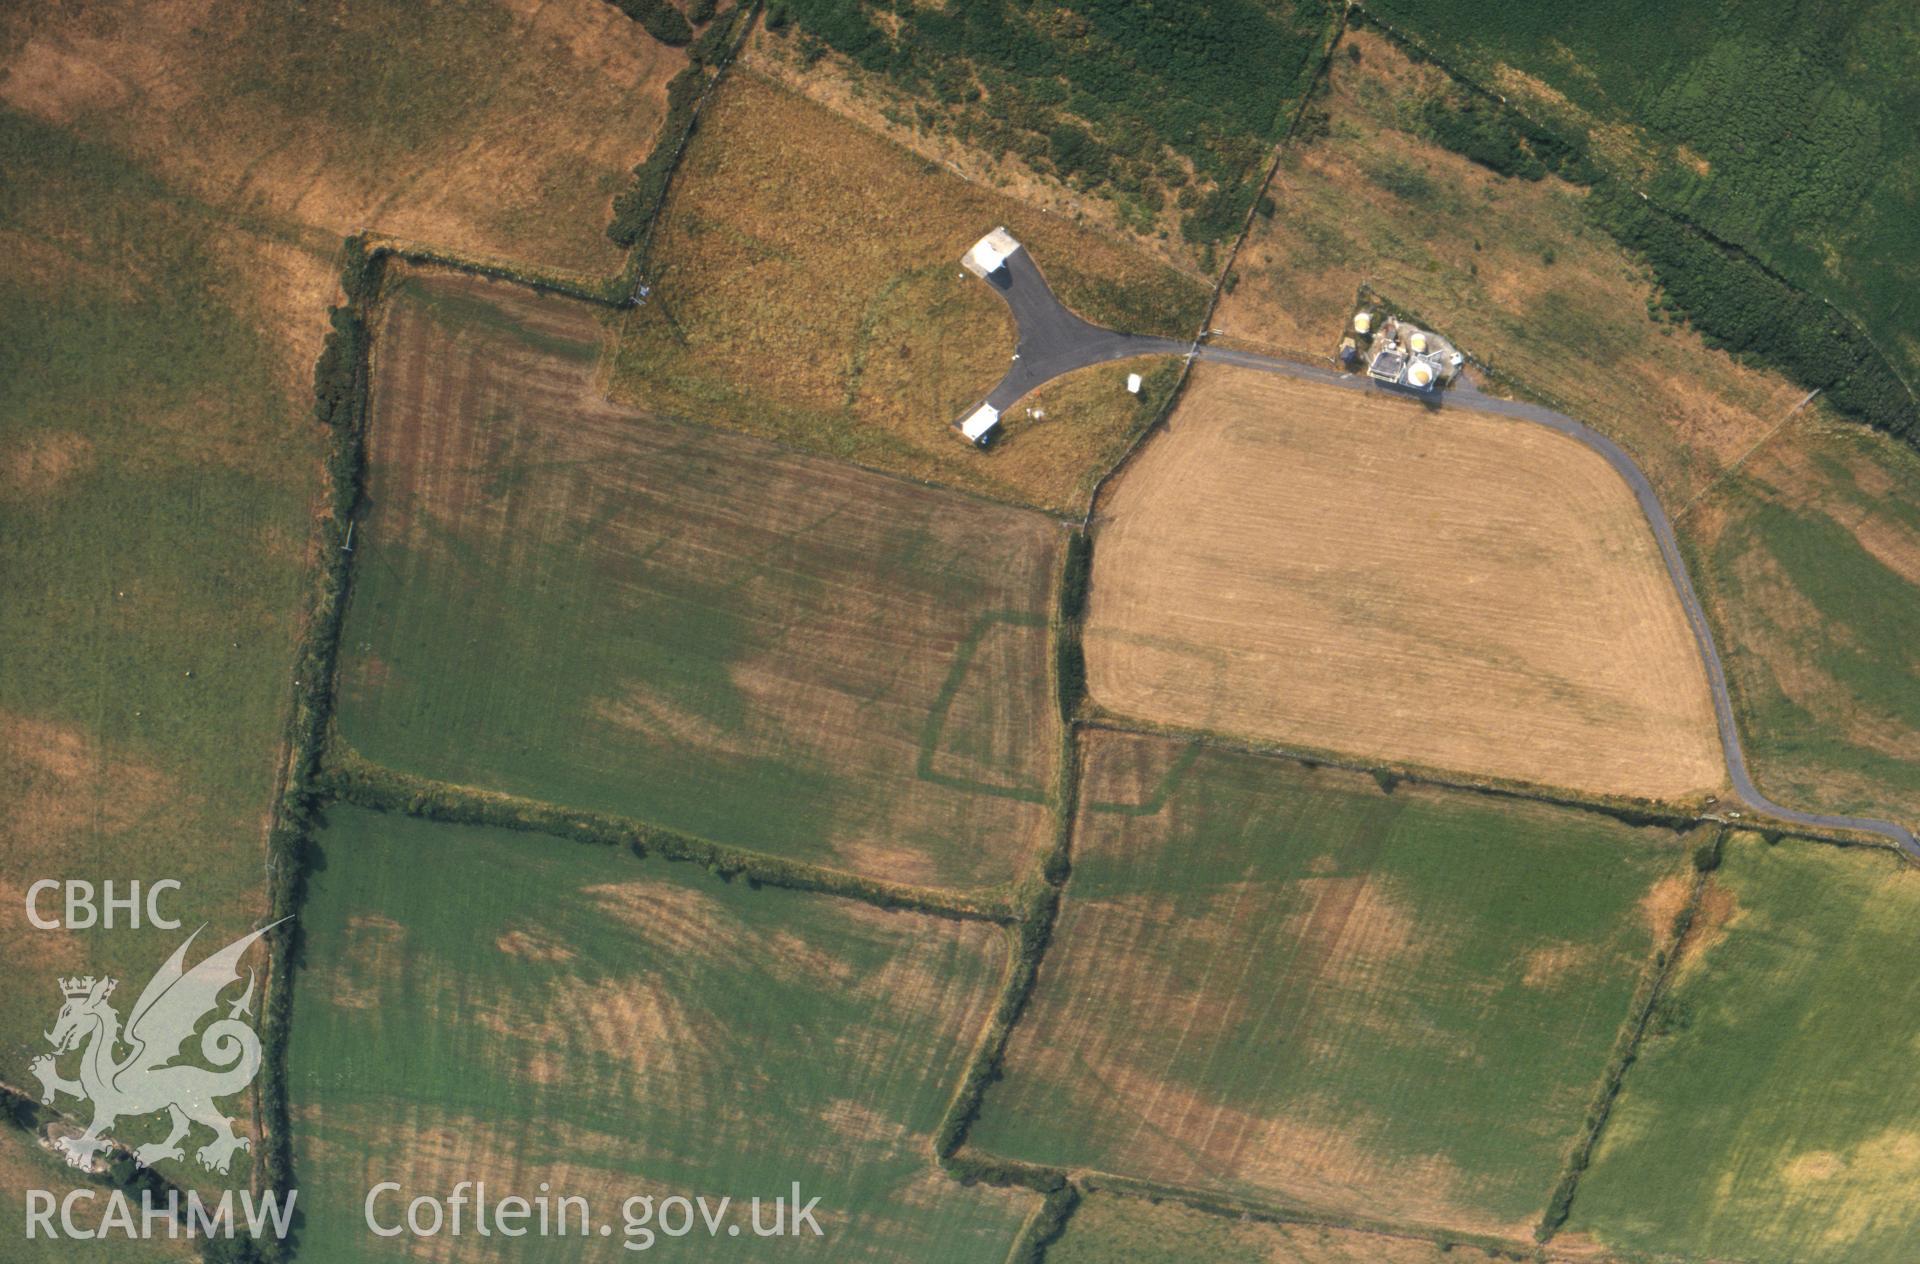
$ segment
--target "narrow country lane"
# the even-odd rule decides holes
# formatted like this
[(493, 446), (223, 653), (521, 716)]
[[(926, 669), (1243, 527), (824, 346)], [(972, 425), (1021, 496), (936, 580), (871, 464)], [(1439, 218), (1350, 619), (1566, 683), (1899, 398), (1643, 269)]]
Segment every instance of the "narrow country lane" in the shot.
[[(1137, 355), (1174, 354), (1361, 391), (1388, 391), (1365, 377), (1246, 351), (1108, 330), (1086, 322), (1062, 305), (1022, 246), (987, 283), (1008, 302), (1019, 327), (1018, 349), (1011, 368), (986, 399), (1003, 413), (1033, 389), (1072, 370)], [(1465, 383), (1445, 393), (1459, 406), (1541, 425), (1576, 440), (1602, 456), (1632, 490), (1656, 538), (1670, 579), (1685, 611), (1708, 677), (1725, 762), (1735, 794), (1752, 810), (1802, 826), (1874, 833), (1889, 840), (1920, 863), (1920, 843), (1911, 829), (1891, 821), (1800, 811), (1775, 803), (1758, 790), (1751, 778), (1718, 648), (1682, 556), (1671, 521), (1648, 479), (1628, 454), (1610, 438), (1565, 415), (1537, 405), (1489, 396)]]

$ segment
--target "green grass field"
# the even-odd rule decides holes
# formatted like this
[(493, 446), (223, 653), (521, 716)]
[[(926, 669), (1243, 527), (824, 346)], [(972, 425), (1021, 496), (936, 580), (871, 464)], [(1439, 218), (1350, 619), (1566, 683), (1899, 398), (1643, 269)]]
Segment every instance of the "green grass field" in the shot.
[(14, 103), (132, 156), (174, 184), (237, 216), (328, 247), (340, 236), (363, 230), (391, 233), (437, 246), (592, 272), (615, 272), (623, 254), (606, 236), (613, 198), (652, 145), (665, 112), (664, 85), (687, 61), (685, 50), (665, 48), (612, 6), (578, 0), (531, 6), (468, 0), (422, 5), (392, 2), (261, 5), (248, 0), (207, 0), (187, 19), (161, 0), (105, 0), (82, 10), (23, 7), (0, 23), (0, 65)]
[[(74, 1222), (84, 1229), (96, 1227), (107, 1212), (111, 1187), (87, 1181), (58, 1158), (41, 1149), (28, 1133), (9, 1124), (0, 1127), (0, 1236), (9, 1264), (66, 1264), (79, 1257), (91, 1264), (181, 1264), (202, 1259), (196, 1247), (185, 1241), (131, 1240), (117, 1233), (78, 1245), (71, 1238), (28, 1237), (26, 1190), (44, 1190), (58, 1200), (64, 1200), (71, 1191), (85, 1189), (94, 1193), (93, 1201), (79, 1200), (74, 1205)], [(136, 1195), (131, 1203), (137, 1225), (140, 1205)], [(53, 1225), (61, 1224), (56, 1210)]]
[(309, 386), (292, 371), (288, 350), (265, 332), (262, 300), (225, 248), (247, 249), (246, 239), (119, 156), (0, 110), (0, 226), (8, 247), (0, 264), (0, 428), (8, 437), (0, 463), (0, 567), (9, 579), (0, 619), (8, 669), (0, 673), (0, 826), (0, 970), (22, 983), (0, 998), (0, 1076), (18, 1084), (59, 1006), (58, 973), (114, 974), (133, 996), (186, 932), (143, 930), (37, 931), (25, 923), (24, 888), (39, 878), (179, 879), (184, 885), (169, 911), (208, 934), (238, 936), (264, 908), (261, 871), (264, 829), (281, 742), (320, 436), (309, 420)]
[(1752, 760), (1762, 785), (1778, 800), (1920, 823), (1920, 653), (1912, 630), (1920, 626), (1920, 458), (1877, 436), (1827, 430), (1807, 430), (1761, 456), (1715, 494), (1699, 527), (1711, 544), (1699, 572), (1716, 618), (1729, 630), (1723, 640)]
[(1051, 520), (776, 450), (751, 439), (675, 425), (606, 404), (594, 392), (595, 311), (500, 284), (421, 276), (395, 294), (377, 340), (369, 515), (359, 527), (355, 593), (346, 626), (339, 731), (361, 755), (403, 771), (646, 820), (711, 839), (902, 881), (974, 886), (1009, 879), (1050, 822), (1045, 797), (1057, 754), (1044, 622), (1061, 536)]
[[(597, 1203), (596, 1220), (615, 1219), (627, 1195), (771, 1196), (798, 1181), (819, 1203), (825, 1239), (747, 1239), (741, 1257), (948, 1261), (1000, 1260), (1033, 1201), (1029, 1195), (958, 1185), (933, 1167), (929, 1140), (999, 988), (1006, 945), (996, 928), (889, 913), (856, 902), (723, 884), (692, 867), (638, 861), (617, 850), (334, 808), (304, 918), (306, 967), (299, 977), (289, 1082), (306, 1228), (299, 1257), (308, 1264), (384, 1259), (361, 1222), (364, 1193), (381, 1179), (440, 1196), (462, 1178), (533, 1197), (540, 1181)], [(578, 1237), (464, 1242), (458, 1259), (581, 1259)], [(661, 1241), (663, 1250), (706, 1259), (705, 1240)]]
[(1920, 924), (1920, 875), (1884, 852), (1841, 850), (1789, 840), (1771, 848), (1753, 836), (1738, 836), (1715, 879), (1713, 930), (1661, 1006), (1576, 1197), (1570, 1227), (1621, 1251), (1731, 1260), (1889, 1262), (1911, 1260), (1920, 1214), (1907, 1194), (1920, 1171), (1920, 1108), (1915, 1107), (1920, 1023), (1920, 984), (1911, 968), (1914, 927)]
[(1098, 1193), (1086, 1197), (1077, 1207), (1063, 1236), (1047, 1248), (1046, 1264), (1186, 1264), (1200, 1259), (1212, 1264), (1492, 1264), (1498, 1258), (1468, 1246), (1441, 1247), (1431, 1243), (1309, 1225), (1266, 1223), (1199, 1211), (1177, 1203)]
[(971, 1141), (987, 1152), (1359, 1216), (1524, 1236), (1547, 1198), (1656, 940), (1685, 891), (1683, 852), (1671, 831), (1633, 831), (1598, 815), (1402, 786), (1389, 795), (1365, 776), (1212, 750), (1191, 758), (1169, 741), (1100, 733), (1093, 741), (1065, 906), (1037, 990), (1008, 1050), (1005, 1081), (990, 1089)]

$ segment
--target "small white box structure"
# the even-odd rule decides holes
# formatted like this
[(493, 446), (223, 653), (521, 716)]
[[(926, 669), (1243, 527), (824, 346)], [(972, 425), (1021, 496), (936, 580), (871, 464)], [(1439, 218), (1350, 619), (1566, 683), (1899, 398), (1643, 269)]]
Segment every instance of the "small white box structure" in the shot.
[(1000, 411), (989, 404), (984, 404), (962, 421), (960, 428), (963, 435), (976, 446), (985, 447), (990, 443), (993, 435), (1000, 425)]
[(1020, 243), (1010, 235), (1004, 227), (997, 227), (972, 246), (963, 258), (963, 264), (967, 269), (983, 279), (1005, 266), (1006, 260), (1020, 248)]
[(1127, 380), (1127, 389), (1129, 393), (1136, 396), (1140, 394), (1143, 383), (1142, 375), (1136, 373), (1129, 373)]

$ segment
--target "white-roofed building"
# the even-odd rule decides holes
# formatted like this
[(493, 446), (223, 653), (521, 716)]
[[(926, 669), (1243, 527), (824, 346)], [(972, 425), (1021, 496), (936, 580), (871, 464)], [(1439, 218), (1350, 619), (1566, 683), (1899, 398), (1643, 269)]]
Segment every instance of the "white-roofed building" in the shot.
[(1005, 266), (1006, 260), (1020, 248), (1020, 243), (1003, 227), (997, 227), (974, 244), (963, 257), (963, 264), (967, 269), (983, 279)]
[(987, 447), (1000, 424), (1000, 411), (989, 404), (983, 404), (959, 424), (960, 432), (971, 442), (980, 447)]

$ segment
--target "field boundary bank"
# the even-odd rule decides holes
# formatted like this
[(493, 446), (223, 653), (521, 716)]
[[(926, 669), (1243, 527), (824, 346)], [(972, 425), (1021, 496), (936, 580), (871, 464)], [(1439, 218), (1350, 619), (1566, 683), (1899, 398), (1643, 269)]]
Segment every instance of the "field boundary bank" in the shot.
[(697, 864), (725, 882), (740, 877), (752, 885), (850, 898), (888, 909), (1006, 925), (1016, 916), (1012, 902), (993, 888), (970, 891), (896, 883), (707, 840), (627, 816), (576, 809), (548, 801), (441, 781), (393, 770), (350, 753), (331, 757), (319, 781), (331, 801), (382, 813), (410, 816), (443, 824), (481, 826), (545, 836), (558, 841), (626, 848), (638, 858), (656, 856), (671, 862)]
[(1177, 382), (1156, 414), (1092, 486), (1079, 527), (1090, 534), (1102, 496), (1109, 485), (1157, 433), (1163, 429), (1183, 397), (1200, 347), (1208, 339), (1217, 308), (1258, 215), (1261, 201), (1268, 196), (1288, 145), (1292, 144), (1308, 108), (1328, 75), (1335, 51), (1346, 29), (1354, 4), (1347, 0), (1332, 23), (1313, 74), (1309, 77), (1284, 134), (1276, 144), (1239, 231), (1213, 283), (1199, 329), (1194, 333)]
[[(1558, 788), (1492, 779), (1478, 781), (1452, 772), (1415, 765), (1364, 762), (1350, 754), (1135, 719), (1102, 709), (1081, 721), (1086, 729), (1125, 735), (1159, 737), (1192, 748), (1212, 749), (1295, 763), (1310, 768), (1329, 768), (1372, 776), (1389, 793), (1401, 783), (1490, 798), (1527, 802), (1603, 815), (1635, 828), (1666, 828), (1680, 834), (1705, 824), (1717, 824), (1777, 839), (1789, 837), (1836, 848), (1883, 851), (1897, 855), (1906, 854), (1895, 842), (1876, 834), (1870, 838), (1816, 831), (1786, 819), (1760, 818), (1725, 819), (1721, 813), (1690, 812), (1632, 800), (1616, 801)], [(1151, 814), (1144, 805), (1090, 803), (1090, 810), (1134, 815)]]
[[(739, 22), (739, 29), (730, 40), (724, 56), (713, 63), (714, 75), (703, 84), (701, 94), (693, 103), (672, 155), (659, 175), (660, 188), (647, 214), (644, 228), (630, 247), (629, 260), (618, 275), (618, 284), (627, 289), (625, 307), (637, 304), (656, 229), (673, 191), (673, 180), (698, 129), (700, 116), (712, 96), (720, 87), (762, 16), (765, 0), (738, 0), (731, 20)], [(650, 153), (634, 173), (636, 182), (654, 154)], [(663, 119), (663, 130), (672, 119)]]
[[(1685, 951), (1703, 895), (1732, 829), (1716, 824), (1712, 837), (1694, 850), (1688, 899), (1640, 970), (1640, 977), (1563, 1172), (1542, 1213), (1531, 1242), (1421, 1222), (1382, 1220), (1337, 1212), (1282, 1198), (1251, 1198), (1090, 1168), (1065, 1167), (1005, 1157), (966, 1145), (941, 1163), (957, 1179), (1028, 1188), (1046, 1196), (1047, 1202), (1030, 1216), (1028, 1229), (1008, 1259), (1015, 1264), (1036, 1264), (1044, 1259), (1046, 1247), (1066, 1229), (1073, 1210), (1089, 1193), (1102, 1193), (1154, 1202), (1170, 1202), (1223, 1219), (1332, 1229), (1404, 1241), (1430, 1243), (1444, 1251), (1467, 1247), (1513, 1261), (1573, 1261), (1591, 1258), (1585, 1253), (1566, 1255), (1550, 1250), (1551, 1241), (1571, 1205), (1575, 1189), (1638, 1054), (1643, 1037)], [(1043, 1220), (1057, 1199), (1064, 1210), (1057, 1224)]]
[(1034, 1165), (1011, 1165), (989, 1171), (978, 1168), (960, 1153), (984, 1103), (987, 1090), (998, 1075), (1013, 1029), (1029, 1003), (1052, 932), (1071, 865), (1071, 850), (1082, 769), (1072, 691), (1079, 611), (1088, 556), (1083, 533), (1075, 533), (1061, 553), (1054, 580), (1054, 608), (1048, 620), (1050, 691), (1056, 702), (1060, 732), (1055, 774), (1049, 797), (1054, 816), (1054, 832), (1049, 844), (1018, 884), (1007, 975), (1000, 995), (932, 1137), (932, 1158), (943, 1171), (962, 1181), (983, 1179), (995, 1184), (1022, 1185), (1048, 1197), (1064, 1188), (1065, 1180)]
[[(1879, 367), (1905, 394), (1909, 420), (1906, 429), (1896, 430), (1853, 413), (1844, 413), (1850, 422), (1883, 432), (1896, 441), (1920, 450), (1920, 396), (1893, 359), (1886, 354), (1865, 322), (1824, 296), (1795, 283), (1748, 248), (1726, 238), (1687, 215), (1660, 202), (1630, 181), (1587, 157), (1588, 161), (1604, 180), (1613, 181), (1641, 202), (1642, 207), (1798, 297), (1819, 303), (1870, 349)], [(1367, 27), (1377, 30), (1416, 61), (1433, 65), (1458, 86), (1526, 122), (1529, 126), (1565, 145), (1566, 141), (1558, 126), (1546, 124), (1499, 92), (1487, 86), (1453, 60), (1439, 54), (1422, 41), (1379, 16), (1361, 0), (1348, 0), (1350, 10), (1358, 12)], [(1769, 355), (1756, 353), (1769, 367), (1803, 389), (1827, 389), (1803, 379)], [(1623, 240), (1609, 223), (1596, 224), (1628, 252), (1659, 269), (1647, 250)], [(1710, 333), (1689, 311), (1686, 318), (1704, 333)], [(1599, 181), (1586, 181), (1586, 187), (1597, 188)]]
[[(346, 238), (348, 251), (358, 256), (363, 266), (394, 256), (409, 264), (437, 266), (464, 273), (517, 283), (541, 292), (558, 294), (614, 309), (630, 308), (636, 303), (654, 233), (671, 190), (671, 183), (698, 128), (699, 115), (719, 89), (761, 15), (765, 0), (744, 0), (733, 19), (741, 23), (722, 57), (708, 64), (715, 73), (703, 77), (704, 83), (677, 138), (663, 177), (665, 182), (638, 240), (625, 248), (626, 259), (617, 270), (604, 276), (578, 270), (527, 263), (504, 257), (439, 246), (369, 229)], [(663, 133), (655, 139), (655, 151), (666, 138), (665, 130), (671, 119), (663, 119)], [(689, 61), (689, 68), (700, 69), (701, 63)]]
[(1651, 971), (1645, 971), (1621, 1028), (1601, 1080), (1588, 1106), (1583, 1131), (1568, 1152), (1563, 1170), (1533, 1235), (1541, 1244), (1549, 1243), (1564, 1225), (1570, 1213), (1581, 1180), (1610, 1119), (1613, 1108), (1636, 1061), (1647, 1030), (1687, 948), (1708, 884), (1721, 861), (1730, 830), (1723, 825), (1708, 839), (1699, 844), (1692, 857), (1693, 877), (1685, 904), (1674, 917), (1664, 941), (1656, 947)]
[[(1433, 1225), (1376, 1220), (1316, 1209), (1305, 1204), (1241, 1198), (1211, 1191), (1086, 1168), (1065, 1168), (1005, 1158), (969, 1148), (947, 1162), (948, 1171), (958, 1179), (1033, 1190), (1051, 1198), (1067, 1197), (1077, 1205), (1093, 1192), (1155, 1203), (1168, 1202), (1221, 1219), (1343, 1231), (1400, 1241), (1429, 1243), (1445, 1251), (1465, 1247), (1513, 1261), (1573, 1261), (1592, 1258), (1553, 1253), (1543, 1244)], [(1008, 1259), (1019, 1264), (1034, 1264), (1043, 1259), (1048, 1240), (1036, 1254), (1027, 1241), (1018, 1242)], [(1030, 1222), (1046, 1214), (1044, 1205), (1032, 1214)]]

